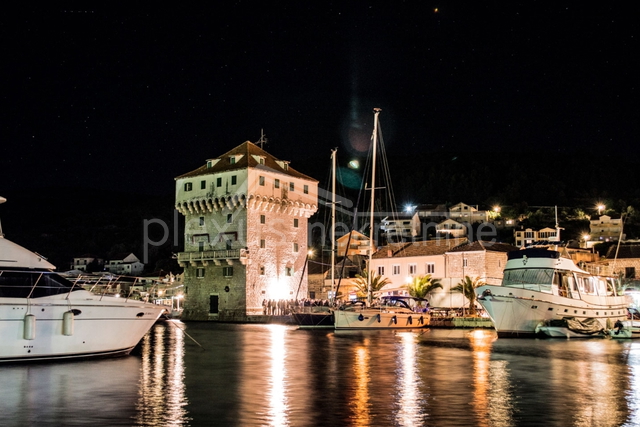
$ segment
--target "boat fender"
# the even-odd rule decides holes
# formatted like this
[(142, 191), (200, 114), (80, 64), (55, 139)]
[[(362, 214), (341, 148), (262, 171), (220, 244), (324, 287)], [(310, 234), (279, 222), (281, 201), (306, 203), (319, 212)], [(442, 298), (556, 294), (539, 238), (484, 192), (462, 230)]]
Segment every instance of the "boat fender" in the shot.
[(74, 327), (74, 318), (75, 316), (73, 311), (70, 310), (63, 313), (62, 331), (63, 335), (67, 336), (71, 336), (73, 335)]
[(363, 321), (364, 319), (364, 318), (363, 314), (359, 314), (358, 319), (359, 321)]
[(424, 323), (424, 319), (423, 316), (420, 316), (419, 320), (419, 324), (423, 324)]
[(392, 318), (393, 323), (396, 324), (397, 324), (397, 316), (394, 315)]
[(24, 323), (23, 338), (26, 340), (34, 340), (36, 335), (36, 316), (32, 314), (27, 314), (24, 319)]
[(381, 315), (379, 314), (377, 314), (377, 320), (379, 324), (381, 321)]
[(410, 325), (412, 325), (412, 316), (409, 316), (407, 320), (407, 323)]

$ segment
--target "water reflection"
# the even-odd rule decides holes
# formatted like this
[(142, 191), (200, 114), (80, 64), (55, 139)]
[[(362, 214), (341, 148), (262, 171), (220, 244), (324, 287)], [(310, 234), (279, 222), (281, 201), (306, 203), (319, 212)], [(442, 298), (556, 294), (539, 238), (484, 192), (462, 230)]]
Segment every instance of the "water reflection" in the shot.
[(353, 414), (351, 417), (354, 426), (366, 426), (370, 425), (369, 402), (369, 388), (370, 380), (369, 357), (369, 351), (367, 345), (359, 345), (354, 350), (354, 363), (353, 370), (355, 381), (355, 395), (349, 406), (350, 406)]
[(410, 426), (421, 425), (424, 420), (423, 412), (425, 403), (421, 391), (422, 381), (419, 376), (418, 371), (418, 347), (415, 334), (410, 332), (403, 332), (398, 334), (401, 342), (398, 353), (398, 368), (396, 371), (397, 381), (395, 388), (399, 391), (396, 395), (396, 404), (399, 409), (396, 415), (396, 425), (401, 426)]
[(155, 426), (165, 425), (177, 426), (187, 424), (189, 420), (186, 409), (187, 403), (184, 380), (185, 375), (184, 360), (184, 334), (181, 330), (184, 326), (180, 321), (170, 320), (162, 324), (155, 325), (152, 332), (144, 337), (140, 344), (142, 359), (136, 408), (137, 412), (135, 419), (136, 425)]
[(287, 418), (287, 399), (285, 394), (286, 384), (286, 356), (285, 337), (286, 329), (282, 326), (276, 325), (269, 326), (271, 338), (270, 347), (270, 374), (268, 394), (269, 398), (269, 425), (278, 426), (285, 426), (290, 424)]

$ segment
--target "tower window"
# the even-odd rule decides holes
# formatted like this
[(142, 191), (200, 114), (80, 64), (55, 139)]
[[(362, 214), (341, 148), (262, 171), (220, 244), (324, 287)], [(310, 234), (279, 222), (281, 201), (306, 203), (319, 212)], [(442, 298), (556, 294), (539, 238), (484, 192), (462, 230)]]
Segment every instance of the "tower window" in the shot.
[(259, 176), (259, 184), (260, 186), (264, 186), (265, 184), (265, 177), (263, 176)]
[(202, 180), (201, 183), (201, 189), (206, 189), (206, 180)]
[(190, 182), (188, 182), (184, 184), (184, 191), (191, 191), (192, 189), (192, 183)]

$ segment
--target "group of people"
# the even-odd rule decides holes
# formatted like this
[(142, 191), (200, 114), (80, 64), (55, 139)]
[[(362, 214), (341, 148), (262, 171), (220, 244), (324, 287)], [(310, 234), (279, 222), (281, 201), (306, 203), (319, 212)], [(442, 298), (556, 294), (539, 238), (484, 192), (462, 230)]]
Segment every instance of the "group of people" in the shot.
[(265, 299), (262, 301), (263, 315), (273, 315), (277, 316), (290, 314), (299, 307), (324, 306), (329, 306), (330, 304), (329, 300), (309, 299), (303, 299), (299, 300), (291, 299), (281, 299), (277, 300), (273, 299)]

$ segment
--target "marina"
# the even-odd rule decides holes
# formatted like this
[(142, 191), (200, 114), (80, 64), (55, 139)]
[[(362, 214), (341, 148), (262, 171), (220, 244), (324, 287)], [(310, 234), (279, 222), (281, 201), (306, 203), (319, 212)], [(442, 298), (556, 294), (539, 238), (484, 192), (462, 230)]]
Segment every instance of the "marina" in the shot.
[(542, 406), (545, 426), (634, 426), (640, 416), (640, 342), (636, 340), (577, 340), (555, 339), (501, 340), (490, 330), (430, 329), (418, 331), (345, 331), (303, 330), (291, 325), (237, 325), (194, 322), (185, 324), (174, 320), (155, 325), (129, 357), (65, 363), (6, 365), (0, 372), (0, 422), (3, 426), (106, 425), (118, 426), (213, 425), (236, 426), (417, 426), (517, 426), (540, 425)]

